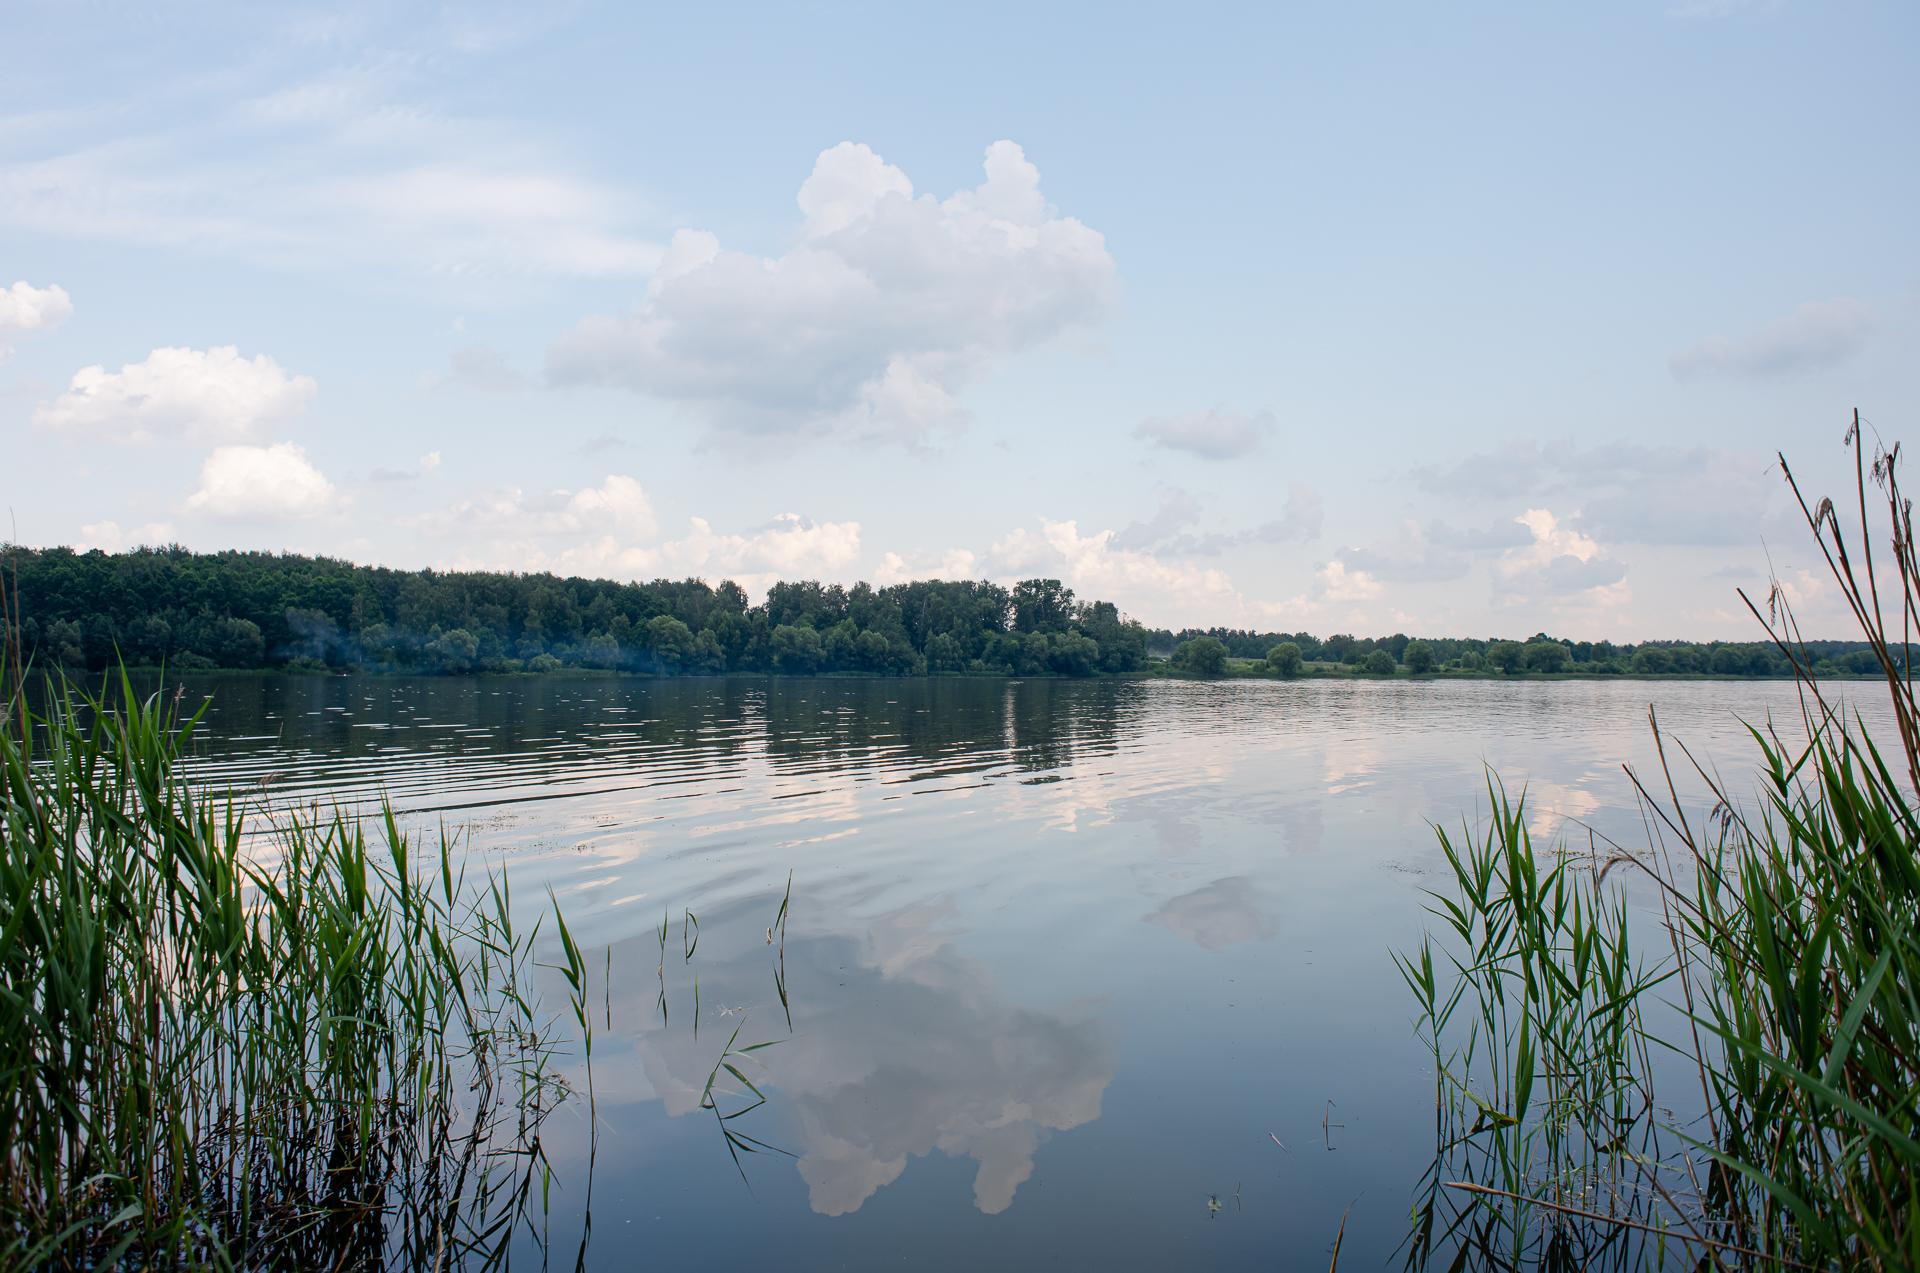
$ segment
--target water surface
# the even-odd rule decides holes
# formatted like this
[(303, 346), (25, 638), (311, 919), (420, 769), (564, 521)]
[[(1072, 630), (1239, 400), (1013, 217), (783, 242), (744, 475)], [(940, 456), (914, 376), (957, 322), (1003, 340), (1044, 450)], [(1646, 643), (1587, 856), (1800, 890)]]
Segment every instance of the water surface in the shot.
[[(582, 943), (612, 950), (611, 1021), (595, 1051), (599, 1115), (588, 1265), (705, 1267), (1324, 1267), (1336, 1228), (1349, 1211), (1343, 1268), (1395, 1265), (1413, 1190), (1433, 1153), (1433, 1082), (1390, 951), (1416, 942), (1441, 863), (1429, 822), (1479, 819), (1489, 768), (1528, 793), (1536, 833), (1639, 835), (1641, 823), (1621, 762), (1652, 763), (1646, 709), (1746, 790), (1753, 753), (1741, 722), (1797, 716), (1791, 685), (1723, 682), (1086, 682), (967, 680), (221, 677), (188, 680), (213, 697), (198, 746), (200, 775), (266, 805), (393, 806), (409, 825), (460, 829), (469, 851), (508, 865), (519, 897), (556, 893)], [(698, 1095), (734, 1028), (741, 1044), (779, 1038), (752, 1075), (770, 1099), (738, 1126), (792, 1156), (756, 1154), (737, 1169)], [(547, 1147), (559, 1168), (549, 1223), (556, 1261), (571, 1260), (583, 1221), (586, 1114), (569, 1106), (552, 1123)], [(792, 1026), (778, 998), (767, 936), (791, 871), (794, 895), (783, 956)], [(683, 958), (682, 914), (699, 916), (698, 950)]]

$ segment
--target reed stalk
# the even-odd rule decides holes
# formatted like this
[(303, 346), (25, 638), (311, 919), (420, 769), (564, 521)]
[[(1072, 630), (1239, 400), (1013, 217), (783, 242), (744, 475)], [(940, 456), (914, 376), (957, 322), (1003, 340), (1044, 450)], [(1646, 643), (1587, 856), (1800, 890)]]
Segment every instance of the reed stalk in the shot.
[[(1435, 896), (1436, 931), (1398, 960), (1436, 1069), (1436, 1156), (1414, 1210), (1408, 1264), (1421, 1267), (1441, 1256), (1505, 1267), (1920, 1268), (1920, 709), (1914, 697), (1912, 639), (1920, 627), (1920, 573), (1896, 447), (1871, 453), (1857, 412), (1845, 438), (1855, 462), (1854, 526), (1844, 527), (1831, 499), (1810, 505), (1782, 457), (1783, 471), (1845, 603), (1875, 654), (1892, 707), (1894, 750), (1889, 752), (1818, 683), (1784, 588), (1748, 606), (1799, 673), (1800, 719), (1789, 737), (1773, 722), (1750, 730), (1759, 762), (1759, 798), (1746, 801), (1651, 720), (1661, 762), (1655, 779), (1627, 772), (1646, 813), (1647, 843), (1632, 850), (1592, 837), (1584, 850), (1534, 843), (1523, 805), (1492, 783), (1485, 827), (1439, 835), (1452, 886)], [(1652, 882), (1659, 907), (1637, 917), (1658, 935), (1653, 943), (1629, 941), (1630, 910), (1620, 884), (1630, 871)]]
[[(240, 804), (196, 791), (181, 766), (197, 718), (166, 697), (140, 696), (125, 673), (94, 696), (60, 684), (36, 711), (21, 688), (10, 693), (0, 730), (0, 1267), (430, 1267), (498, 1263), (546, 1168), (538, 1139), (542, 1119), (568, 1093), (554, 1059), (559, 1042), (533, 988), (533, 932), (516, 929), (504, 875), (468, 879), (449, 835), (421, 854), (387, 811), (371, 839), (359, 823), (328, 816), (284, 816), (262, 837)], [(577, 1019), (586, 1030), (581, 952), (559, 922)]]

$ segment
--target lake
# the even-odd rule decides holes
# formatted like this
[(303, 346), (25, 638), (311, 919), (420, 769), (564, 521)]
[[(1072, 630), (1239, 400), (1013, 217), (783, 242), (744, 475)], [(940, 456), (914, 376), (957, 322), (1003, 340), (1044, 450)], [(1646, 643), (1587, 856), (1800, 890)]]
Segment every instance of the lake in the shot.
[[(553, 890), (596, 971), (611, 946), (610, 1024), (596, 1043), (597, 1135), (588, 1266), (1322, 1268), (1345, 1213), (1344, 1269), (1398, 1265), (1412, 1195), (1433, 1156), (1433, 1075), (1390, 952), (1415, 944), (1443, 865), (1429, 823), (1478, 819), (1489, 769), (1528, 794), (1536, 834), (1590, 826), (1634, 844), (1642, 826), (1621, 762), (1651, 765), (1646, 709), (1746, 790), (1754, 751), (1740, 721), (1798, 717), (1791, 684), (1721, 682), (1273, 682), (512, 678), (437, 679), (215, 676), (186, 682), (212, 699), (196, 747), (198, 777), (272, 806), (394, 807), (408, 826), (460, 829), (467, 851), (506, 868), (531, 915)], [(734, 1161), (699, 1094), (735, 1028), (740, 1046), (775, 1039), (748, 1071), (768, 1102), (731, 1125), (777, 1149)], [(548, 1222), (555, 1262), (571, 1261), (583, 1227), (588, 1119), (577, 1101), (549, 1123), (547, 1148), (557, 1167)], [(792, 875), (782, 1006), (768, 935)]]

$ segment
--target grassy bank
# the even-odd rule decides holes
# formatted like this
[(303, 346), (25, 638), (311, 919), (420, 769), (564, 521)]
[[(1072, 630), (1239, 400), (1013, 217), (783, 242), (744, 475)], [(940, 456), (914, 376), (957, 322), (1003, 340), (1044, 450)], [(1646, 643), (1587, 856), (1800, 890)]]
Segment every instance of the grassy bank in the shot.
[[(1908, 672), (1908, 639), (1920, 614), (1920, 568), (1893, 455), (1867, 456), (1855, 431), (1859, 524), (1845, 530), (1828, 502), (1801, 508), (1881, 669), (1897, 737), (1874, 739), (1831, 701), (1798, 649), (1793, 615), (1778, 594), (1751, 608), (1798, 670), (1804, 716), (1794, 732), (1754, 731), (1761, 795), (1753, 807), (1657, 729), (1663, 771), (1635, 781), (1647, 814), (1645, 843), (1545, 846), (1531, 840), (1523, 803), (1492, 787), (1487, 823), (1439, 837), (1454, 879), (1435, 899), (1436, 931), (1400, 960), (1436, 1072), (1436, 1152), (1409, 1238), (1413, 1264), (1459, 1259), (1493, 1267), (1920, 1268), (1920, 710)], [(1659, 900), (1653, 914), (1629, 907), (1623, 885), (1637, 875)], [(1869, 480), (1885, 498), (1883, 518), (1870, 518)]]
[[(373, 841), (350, 821), (287, 817), (254, 839), (241, 806), (202, 798), (183, 781), (177, 764), (193, 723), (166, 700), (139, 698), (124, 676), (110, 701), (65, 693), (35, 714), (15, 683), (0, 732), (0, 1266), (17, 1268), (441, 1266), (502, 1260), (516, 1220), (540, 1198), (539, 1124), (567, 1091), (553, 1071), (557, 1041), (531, 987), (533, 933), (515, 928), (505, 878), (465, 879), (445, 839), (422, 854), (388, 817)], [(586, 974), (570, 941), (566, 980), (581, 997)]]

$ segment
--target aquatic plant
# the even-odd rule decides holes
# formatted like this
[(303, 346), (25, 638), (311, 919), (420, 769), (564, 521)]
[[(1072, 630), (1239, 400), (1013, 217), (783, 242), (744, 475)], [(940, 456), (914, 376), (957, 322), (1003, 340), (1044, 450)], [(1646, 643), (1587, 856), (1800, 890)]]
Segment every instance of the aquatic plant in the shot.
[[(1829, 1267), (1920, 1268), (1920, 715), (1912, 680), (1911, 640), (1920, 626), (1920, 572), (1895, 449), (1868, 454), (1858, 417), (1846, 436), (1855, 461), (1858, 527), (1849, 535), (1828, 499), (1809, 506), (1783, 457), (1782, 470), (1882, 673), (1898, 743), (1888, 751), (1819, 684), (1783, 589), (1748, 605), (1799, 674), (1801, 719), (1791, 742), (1771, 723), (1751, 730), (1760, 760), (1760, 796), (1753, 809), (1651, 721), (1661, 760), (1657, 779), (1632, 778), (1647, 815), (1648, 843), (1632, 851), (1592, 836), (1583, 850), (1535, 845), (1520, 802), (1490, 785), (1491, 818), (1480, 833), (1440, 834), (1453, 886), (1435, 897), (1440, 929), (1399, 961), (1435, 1064), (1437, 1155), (1415, 1208), (1408, 1263), (1419, 1266), (1447, 1251), (1502, 1267)], [(1659, 899), (1657, 944), (1631, 942), (1622, 881), (1631, 872), (1649, 880)], [(1876, 543), (1868, 481), (1884, 496), (1885, 520)]]
[[(0, 1264), (9, 1267), (417, 1267), (502, 1263), (517, 1222), (545, 1198), (550, 1175), (540, 1145), (541, 1121), (569, 1092), (555, 1065), (559, 1039), (533, 988), (536, 928), (518, 928), (505, 875), (468, 880), (445, 833), (434, 852), (419, 853), (388, 810), (371, 841), (359, 823), (332, 816), (282, 817), (262, 836), (239, 803), (205, 796), (184, 779), (180, 763), (197, 718), (166, 698), (140, 696), (125, 673), (98, 696), (59, 687), (39, 710), (16, 688), (0, 726)], [(590, 1039), (583, 956), (561, 923), (565, 969), (582, 1035)]]

